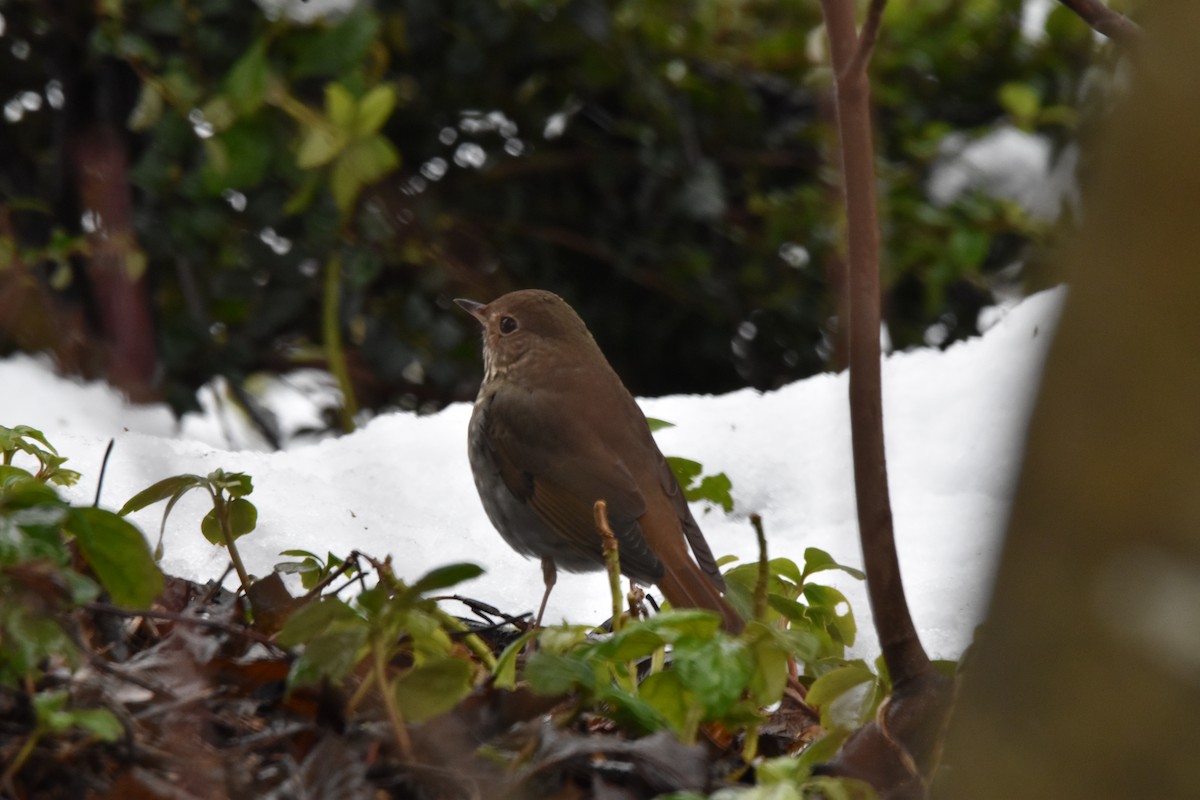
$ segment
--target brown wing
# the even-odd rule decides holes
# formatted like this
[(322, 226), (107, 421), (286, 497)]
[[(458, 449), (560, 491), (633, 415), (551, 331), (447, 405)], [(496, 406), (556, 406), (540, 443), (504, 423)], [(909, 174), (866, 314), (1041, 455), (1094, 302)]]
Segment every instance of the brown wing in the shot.
[(662, 563), (647, 546), (637, 521), (645, 513), (645, 500), (630, 472), (585, 425), (569, 425), (552, 397), (542, 392), (506, 391), (494, 395), (488, 413), (489, 440), (502, 479), (513, 494), (528, 505), (543, 523), (561, 537), (582, 558), (601, 564), (600, 540), (594, 524), (593, 507), (596, 500), (603, 499), (607, 502), (609, 521), (619, 545), (623, 572), (637, 580), (654, 583), (662, 576)]

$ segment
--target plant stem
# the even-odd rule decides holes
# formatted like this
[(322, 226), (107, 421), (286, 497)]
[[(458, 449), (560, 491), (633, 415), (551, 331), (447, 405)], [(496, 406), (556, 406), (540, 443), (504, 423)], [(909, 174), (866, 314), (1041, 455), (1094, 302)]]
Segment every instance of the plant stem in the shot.
[(211, 491), (219, 527), (231, 560), (239, 577), (243, 592), (248, 593), (251, 582), (250, 576), (246, 570), (238, 552), (230, 526), (229, 513), (229, 507), (221, 490)]
[(753, 610), (754, 620), (764, 621), (766, 615), (769, 575), (769, 566), (767, 544), (761, 516), (753, 512), (750, 516), (751, 525), (755, 531), (758, 548), (758, 572), (753, 594)]
[(400, 711), (390, 690), (386, 675), (386, 647), (378, 641), (374, 641), (372, 645), (373, 665), (373, 671), (378, 689), (403, 760), (410, 762), (414, 760), (412, 742)]
[(6, 768), (0, 779), (0, 786), (9, 790), (12, 781), (28, 759), (44, 733), (40, 721), (21, 747), (16, 755)]
[(343, 401), (338, 413), (343, 432), (349, 433), (355, 430), (354, 416), (357, 412), (357, 404), (353, 386), (350, 379), (341, 337), (340, 310), (341, 260), (337, 255), (332, 255), (327, 262), (323, 298), (323, 328), (322, 333), (327, 363), (343, 395)]
[(606, 504), (605, 500), (597, 500), (594, 505), (594, 518), (597, 529), (602, 538), (605, 564), (609, 577), (613, 619), (612, 625), (613, 633), (617, 632), (622, 628), (624, 606), (623, 597), (620, 586), (620, 569), (618, 545), (607, 518)]
[(690, 745), (696, 742), (699, 727), (702, 720), (704, 711), (698, 703), (690, 707), (687, 712), (683, 729), (680, 733), (680, 740), (685, 744)]
[(750, 764), (758, 755), (759, 731), (757, 725), (750, 725), (745, 728), (745, 734), (742, 755), (743, 760), (746, 764)]
[[(830, 43), (845, 195), (849, 324), (849, 397), (856, 500), (868, 594), (883, 655), (896, 684), (931, 671), (932, 666), (918, 636), (907, 605), (895, 546), (893, 516), (890, 502), (883, 433), (880, 328), (880, 234), (875, 187), (875, 161), (870, 110), (870, 85), (866, 69), (874, 36), (860, 41), (855, 30), (855, 3), (851, 0), (821, 0)], [(883, 2), (871, 2), (868, 17), (882, 14)], [(877, 30), (879, 21), (869, 19), (863, 30)]]

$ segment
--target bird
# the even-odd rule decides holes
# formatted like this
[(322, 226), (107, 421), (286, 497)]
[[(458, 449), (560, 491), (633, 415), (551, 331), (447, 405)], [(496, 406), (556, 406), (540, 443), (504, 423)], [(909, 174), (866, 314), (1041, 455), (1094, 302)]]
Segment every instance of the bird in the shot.
[(617, 543), (622, 574), (642, 585), (656, 584), (673, 607), (695, 607), (717, 612), (726, 631), (740, 633), (745, 623), (723, 596), (724, 579), (671, 468), (655, 442), (645, 416), (603, 354), (582, 319), (563, 298), (546, 290), (528, 289), (510, 292), (486, 304), (461, 298), (454, 301), (482, 324), (484, 375), (468, 427), (468, 456), (477, 490), (487, 516), (509, 546), (524, 556), (541, 559), (545, 590), (534, 626), (539, 626), (559, 568), (573, 573), (603, 569), (602, 541), (593, 521), (594, 502), (603, 499)]

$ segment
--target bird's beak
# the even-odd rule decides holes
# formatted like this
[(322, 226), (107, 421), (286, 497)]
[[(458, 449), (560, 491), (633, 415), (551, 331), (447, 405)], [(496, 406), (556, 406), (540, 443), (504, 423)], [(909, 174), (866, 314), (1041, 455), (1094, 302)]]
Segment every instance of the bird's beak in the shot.
[(486, 324), (486, 318), (484, 312), (486, 305), (472, 300), (459, 298), (453, 301), (478, 320), (482, 324)]

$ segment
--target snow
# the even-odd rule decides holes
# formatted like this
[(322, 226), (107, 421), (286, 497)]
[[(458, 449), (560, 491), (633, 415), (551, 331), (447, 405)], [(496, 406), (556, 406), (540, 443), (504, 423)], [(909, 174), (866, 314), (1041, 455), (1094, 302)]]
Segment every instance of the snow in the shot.
[(980, 191), (995, 198), (1010, 201), (1022, 207), (1034, 220), (1051, 223), (1058, 217), (1063, 203), (1068, 202), (1074, 211), (1079, 212), (1078, 186), (1075, 178), (1079, 153), (1076, 146), (1067, 147), (1055, 157), (1050, 137), (1027, 132), (1008, 124), (1001, 124), (976, 139), (958, 131), (948, 134), (939, 145), (940, 157), (934, 166), (927, 184), (928, 197), (937, 205), (948, 206), (967, 191)]
[[(128, 406), (112, 388), (55, 377), (47, 360), (18, 355), (0, 362), (0, 424), (38, 427), (84, 478), (63, 492), (75, 503), (92, 503), (107, 441), (116, 440), (102, 489), (101, 506), (117, 509), (132, 495), (164, 477), (185, 472), (206, 474), (217, 467), (251, 474), (260, 524), (238, 544), (250, 573), (266, 575), (286, 548), (345, 555), (354, 548), (380, 558), (390, 553), (400, 578), (415, 578), (432, 567), (470, 560), (486, 568), (484, 575), (458, 590), (513, 614), (534, 609), (542, 593), (540, 566), (511, 552), (489, 524), (476, 495), (465, 454), (469, 404), (457, 404), (431, 416), (397, 412), (377, 417), (353, 434), (272, 453), (218, 448), (232, 421), (193, 416), (177, 424), (164, 407)], [(934, 657), (958, 658), (982, 617), (1043, 361), (1067, 290), (1060, 288), (1037, 294), (1004, 311), (984, 335), (943, 350), (921, 349), (889, 355), (883, 370), (886, 444), (898, 549), (910, 606), (926, 647)], [(843, 563), (861, 567), (852, 481), (846, 374), (823, 374), (766, 394), (746, 389), (721, 396), (673, 396), (640, 401), (647, 414), (676, 424), (656, 434), (663, 452), (700, 461), (707, 474), (724, 471), (732, 481), (736, 506), (732, 515), (697, 504), (694, 510), (716, 555), (756, 558), (750, 512), (764, 517), (770, 555), (802, 560), (805, 547), (821, 547)], [(198, 533), (206, 499), (195, 492), (177, 505), (167, 523), (162, 564), (165, 571), (202, 582), (222, 575), (228, 559)], [(604, 577), (561, 574), (547, 612), (547, 621), (598, 622), (608, 616), (609, 601)], [(839, 572), (819, 576), (847, 593), (861, 630), (852, 654), (870, 658), (878, 653), (863, 585)], [(131, 516), (152, 539), (158, 534), (161, 504)]]

